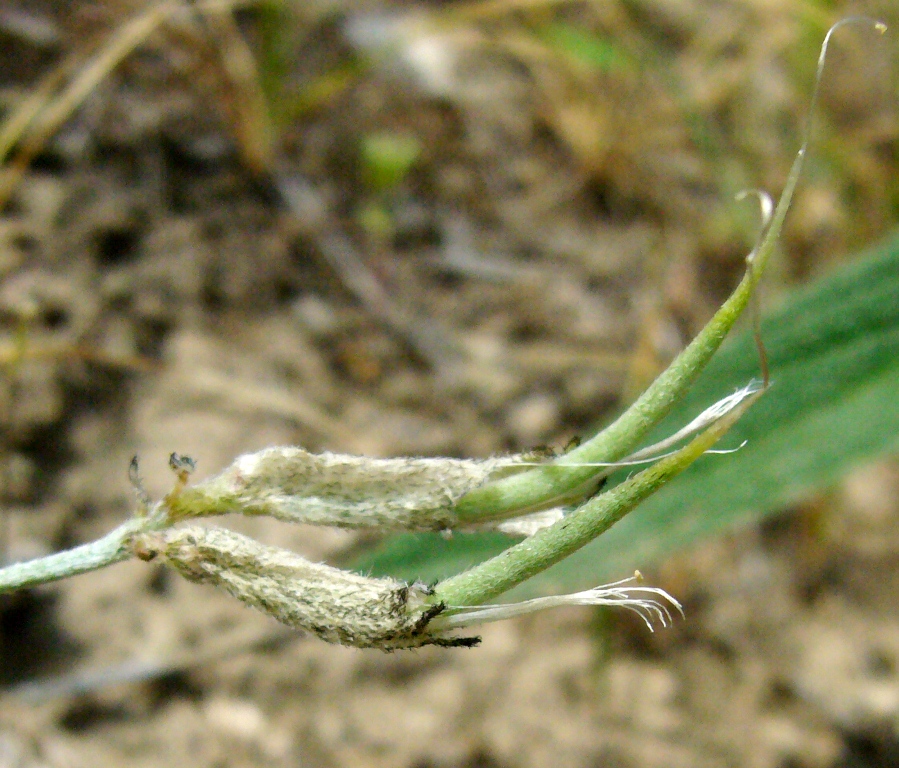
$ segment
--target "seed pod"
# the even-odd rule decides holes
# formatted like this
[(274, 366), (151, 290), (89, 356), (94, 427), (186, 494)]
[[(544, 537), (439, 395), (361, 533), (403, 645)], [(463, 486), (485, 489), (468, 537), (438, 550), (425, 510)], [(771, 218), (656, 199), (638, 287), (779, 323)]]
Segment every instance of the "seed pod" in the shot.
[(220, 587), (243, 602), (267, 613), (286, 625), (313, 633), (327, 642), (366, 648), (374, 647), (389, 650), (427, 645), (470, 646), (477, 642), (476, 638), (448, 638), (429, 630), (430, 621), (444, 610), (444, 606), (427, 602), (430, 590), (422, 584), (407, 584), (391, 579), (365, 577), (326, 565), (313, 563), (290, 551), (265, 545), (227, 529), (188, 526), (135, 537), (131, 547), (143, 560), (158, 556), (190, 580)]
[(520, 455), (479, 460), (444, 458), (410, 458), (380, 459), (331, 453), (314, 454), (298, 447), (275, 447), (238, 457), (231, 466), (216, 477), (170, 495), (165, 502), (172, 521), (235, 512), (247, 515), (267, 515), (287, 522), (326, 525), (349, 528), (371, 527), (380, 529), (438, 530), (459, 527), (452, 507), (463, 495), (496, 476), (511, 471), (523, 471)]

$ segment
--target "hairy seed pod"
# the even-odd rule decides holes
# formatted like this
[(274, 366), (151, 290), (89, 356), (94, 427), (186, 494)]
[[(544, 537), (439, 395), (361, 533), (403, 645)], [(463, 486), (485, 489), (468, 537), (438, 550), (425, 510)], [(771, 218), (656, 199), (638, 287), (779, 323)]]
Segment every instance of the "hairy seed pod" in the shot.
[(478, 460), (445, 458), (405, 458), (385, 459), (330, 453), (315, 454), (298, 447), (274, 447), (236, 458), (232, 465), (217, 476), (172, 495), (164, 502), (173, 521), (236, 512), (246, 515), (266, 515), (288, 522), (353, 528), (368, 527), (383, 529), (438, 530), (459, 527), (452, 507), (463, 495), (499, 475), (524, 469), (521, 455)]
[(477, 641), (471, 638), (448, 638), (429, 630), (429, 622), (445, 608), (426, 601), (431, 591), (422, 584), (408, 584), (388, 578), (369, 578), (322, 564), (313, 563), (290, 551), (265, 545), (227, 529), (187, 526), (134, 537), (131, 548), (143, 557), (157, 555), (188, 579), (220, 587), (243, 602), (267, 613), (288, 626), (310, 632), (327, 642), (358, 647), (391, 650), (433, 644), (447, 646), (470, 646)]

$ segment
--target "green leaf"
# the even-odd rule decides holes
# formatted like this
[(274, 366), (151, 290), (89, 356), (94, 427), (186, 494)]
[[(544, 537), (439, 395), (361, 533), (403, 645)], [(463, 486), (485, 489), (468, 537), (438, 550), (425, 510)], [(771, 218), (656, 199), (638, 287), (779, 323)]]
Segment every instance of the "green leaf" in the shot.
[[(672, 552), (736, 524), (756, 520), (838, 479), (854, 466), (899, 447), (899, 235), (863, 255), (852, 264), (796, 294), (763, 323), (763, 334), (770, 357), (772, 388), (732, 430), (724, 442), (733, 447), (745, 440), (749, 443), (734, 455), (708, 455), (596, 541), (516, 590), (515, 596), (584, 588), (648, 566)], [(501, 550), (512, 541), (499, 535), (460, 534), (447, 542), (437, 536), (403, 536), (389, 541), (356, 565), (362, 569), (429, 581), (450, 575)], [(750, 333), (743, 333), (716, 356), (690, 392), (648, 442), (672, 432), (716, 400), (758, 375), (758, 357)]]
[(433, 583), (465, 570), (501, 552), (520, 539), (491, 532), (487, 533), (463, 533), (447, 538), (439, 534), (421, 533), (395, 535), (379, 545), (352, 564), (355, 570), (378, 576), (391, 575), (411, 581), (419, 580), (428, 583)]

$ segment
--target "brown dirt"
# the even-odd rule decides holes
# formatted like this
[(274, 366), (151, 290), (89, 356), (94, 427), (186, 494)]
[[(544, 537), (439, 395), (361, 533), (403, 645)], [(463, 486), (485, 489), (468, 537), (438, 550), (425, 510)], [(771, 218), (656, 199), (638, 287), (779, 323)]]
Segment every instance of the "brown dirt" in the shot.
[[(828, 22), (795, 6), (699, 1), (681, 4), (473, 6), (383, 55), (366, 42), (389, 19), (383, 8), (309, 8), (290, 27), (282, 109), (296, 114), (280, 127), (274, 161), (239, 140), (241, 100), (215, 53), (227, 38), (214, 23), (185, 23), (153, 36), (106, 77), (35, 158), (0, 217), (0, 311), (4, 320), (3, 484), (8, 557), (18, 560), (90, 540), (111, 529), (134, 508), (126, 468), (137, 453), (151, 496), (170, 488), (169, 452), (189, 453), (209, 475), (241, 453), (279, 443), (373, 455), (483, 455), (542, 444), (563, 445), (633, 395), (697, 329), (737, 279), (754, 221), (730, 194), (748, 185), (779, 189), (798, 142), (818, 43)], [(651, 635), (631, 617), (567, 610), (484, 628), (481, 648), (392, 654), (336, 648), (289, 634), (229, 599), (138, 561), (8, 598), (0, 605), (0, 766), (534, 766), (749, 766), (757, 768), (899, 765), (898, 467), (888, 462), (856, 472), (838, 488), (768, 522), (673, 557), (651, 576), (685, 601), (687, 619)], [(792, 213), (776, 286), (820, 273), (895, 225), (897, 119), (887, 47), (858, 32), (843, 36), (827, 79), (816, 153)], [(0, 98), (15, 105), (56, 62), (101, 42), (141, 4), (44, 2), (0, 4)], [(400, 182), (379, 190), (367, 178), (359, 142), (376, 132), (417, 138), (421, 156)], [(243, 531), (321, 559), (335, 558), (358, 543), (351, 533), (239, 521)], [(545, 29), (588, 29), (616, 42), (619, 64), (597, 70), (548, 45)], [(251, 12), (239, 19), (247, 39), (259, 46), (261, 22)], [(377, 288), (358, 284), (360, 270), (358, 258)], [(25, 322), (24, 347), (13, 341)]]

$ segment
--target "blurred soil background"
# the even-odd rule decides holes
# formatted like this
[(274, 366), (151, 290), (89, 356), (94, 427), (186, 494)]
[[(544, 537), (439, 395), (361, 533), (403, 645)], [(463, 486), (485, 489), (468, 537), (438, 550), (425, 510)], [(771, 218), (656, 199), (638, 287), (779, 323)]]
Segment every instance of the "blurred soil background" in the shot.
[[(20, 560), (95, 539), (135, 508), (126, 468), (135, 453), (154, 498), (170, 489), (169, 452), (189, 453), (207, 477), (242, 453), (278, 443), (362, 454), (479, 456), (565, 443), (592, 430), (635, 396), (702, 325), (739, 279), (758, 224), (757, 210), (733, 195), (752, 186), (778, 193), (801, 140), (821, 38), (831, 23), (852, 12), (875, 14), (894, 28), (882, 39), (863, 26), (842, 30), (831, 51), (809, 163), (763, 296), (767, 305), (891, 231), (899, 216), (896, 9), (894, 3), (627, 0), (591, 3), (532, 0), (415, 3), (97, 2), (3, 0), (0, 4), (0, 150), (7, 157), (0, 183), (0, 467), (5, 557)], [(687, 619), (651, 635), (635, 617), (577, 608), (485, 627), (480, 649), (386, 654), (333, 647), (287, 632), (228, 598), (139, 561), (2, 599), (0, 611), (0, 767), (273, 766), (467, 768), (560, 766), (809, 768), (899, 766), (899, 474), (888, 460), (772, 519), (653, 565), (646, 576), (684, 601)], [(234, 526), (317, 559), (343, 562), (370, 539), (255, 520)]]

